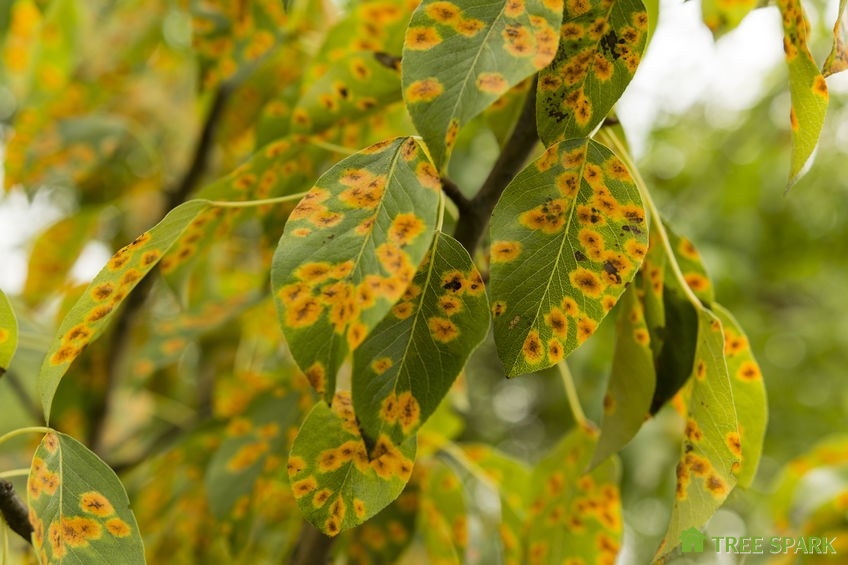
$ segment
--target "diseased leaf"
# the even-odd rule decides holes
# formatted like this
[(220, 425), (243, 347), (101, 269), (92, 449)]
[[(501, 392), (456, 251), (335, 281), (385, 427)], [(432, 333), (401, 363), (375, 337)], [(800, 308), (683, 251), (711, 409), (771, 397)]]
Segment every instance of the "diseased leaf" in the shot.
[(369, 438), (376, 438), (385, 433), (397, 444), (414, 433), (436, 409), (465, 365), (469, 356), (488, 333), (489, 311), (483, 280), (465, 249), (450, 236), (437, 231), (426, 258), (419, 267), (414, 279), (386, 318), (377, 325), (354, 354), (352, 385), (353, 402), (363, 431)]
[(702, 18), (704, 22), (711, 31), (714, 37), (718, 38), (737, 27), (746, 15), (758, 5), (757, 0), (737, 0), (733, 1), (721, 0), (702, 0)]
[(424, 139), (438, 168), (443, 169), (460, 128), (520, 81), (548, 65), (555, 55), (559, 39), (557, 32), (562, 19), (562, 0), (499, 0), (494, 2), (457, 4), (446, 0), (425, 0), (414, 13), (407, 32), (402, 61), (403, 96), (415, 126)]
[(258, 397), (242, 414), (231, 419), (224, 433), (223, 441), (210, 462), (205, 478), (206, 489), (209, 507), (217, 519), (222, 520), (238, 518), (238, 513), (248, 506), (258, 479), (267, 470), (281, 468), (288, 445), (287, 433), (290, 428), (299, 424), (303, 415), (299, 407), (300, 395), (292, 392), (275, 391)]
[(827, 109), (829, 96), (827, 85), (808, 48), (807, 37), (809, 24), (801, 4), (800, 0), (777, 0), (783, 21), (785, 58), (788, 66), (791, 98), (790, 120), (792, 131), (793, 145), (788, 188), (798, 180), (817, 145)]
[(333, 396), (337, 371), (348, 353), (358, 347), (406, 290), (427, 250), (435, 224), (440, 183), (434, 168), (414, 138), (399, 138), (372, 146), (338, 163), (325, 173), (291, 213), (274, 257), (271, 278), (282, 327), (293, 356), (317, 391), (329, 401)]
[(589, 473), (585, 472), (595, 448), (596, 430), (577, 427), (568, 434), (534, 470), (531, 480), (533, 486), (532, 503), (525, 526), (524, 539), (527, 550), (524, 562), (533, 565), (576, 562), (613, 562), (621, 547), (622, 521), (619, 488), (619, 467), (617, 459), (609, 459)]
[(834, 25), (833, 32), (834, 39), (833, 46), (822, 68), (822, 75), (826, 77), (848, 69), (848, 0), (840, 0), (837, 19)]
[(638, 270), (647, 249), (647, 226), (640, 196), (627, 168), (609, 149), (591, 140), (576, 139), (565, 141), (551, 147), (538, 159), (516, 176), (501, 196), (491, 220), (491, 294), (495, 338), (499, 354), (509, 377), (550, 367), (566, 357), (592, 334)]
[(129, 293), (161, 259), (197, 217), (211, 206), (210, 202), (203, 200), (194, 200), (185, 203), (172, 210), (161, 222), (118, 251), (95, 277), (79, 299), (64, 318), (47, 353), (39, 374), (38, 383), (45, 418), (49, 420), (52, 401), (61, 380), (70, 365), (88, 344), (101, 335), (118, 308)]
[(0, 378), (6, 372), (9, 366), (17, 348), (18, 336), (18, 327), (17, 320), (10, 302), (5, 293), (0, 290)]
[(559, 49), (551, 65), (540, 72), (538, 82), (536, 113), (539, 136), (547, 147), (563, 139), (587, 136), (608, 114), (631, 80), (641, 60), (648, 34), (648, 16), (641, 0), (566, 0)]
[(637, 278), (637, 282), (626, 290), (621, 299), (616, 338), (616, 343), (610, 378), (603, 405), (604, 411), (600, 436), (590, 467), (595, 466), (626, 445), (636, 434), (649, 415), (656, 382), (656, 376), (650, 341), (650, 334), (645, 319), (643, 306), (637, 297), (637, 290), (641, 285), (641, 273)]
[(656, 384), (650, 410), (651, 415), (655, 414), (680, 391), (690, 377), (700, 336), (698, 330), (698, 311), (687, 299), (673, 277), (667, 275), (666, 283), (663, 288), (663, 300), (664, 326), (652, 329), (652, 337), (659, 336), (662, 346), (654, 362), (656, 370)]
[(85, 564), (119, 563), (126, 564), (145, 563), (142, 539), (126, 493), (119, 479), (107, 465), (84, 446), (68, 435), (50, 431), (44, 438), (34, 454), (27, 486), (31, 522), (33, 526), (32, 542), (43, 563), (62, 563), (69, 562)]
[(288, 462), (288, 472), (293, 493), (305, 518), (327, 535), (334, 536), (345, 530), (363, 523), (398, 497), (411, 476), (416, 449), (416, 438), (412, 436), (400, 445), (395, 445), (387, 435), (381, 435), (370, 450), (360, 434), (349, 393), (339, 392), (333, 397), (332, 408), (320, 400), (305, 419), (292, 446)]
[(350, 532), (350, 543), (343, 552), (353, 565), (370, 565), (376, 563), (395, 563), (405, 550), (413, 541), (417, 524), (419, 497), (419, 489), (414, 476), (400, 496), (370, 520)]
[(462, 482), (451, 466), (436, 458), (431, 458), (420, 463), (422, 482), (420, 502), (419, 529), (431, 562), (458, 565), (464, 562), (465, 551), (468, 544), (468, 521), (464, 490)]
[(749, 487), (754, 479), (761, 456), (768, 417), (768, 406), (765, 387), (761, 371), (751, 351), (749, 341), (737, 322), (729, 312), (718, 304), (713, 304), (712, 311), (721, 321), (724, 333), (724, 354), (729, 373), (734, 403), (739, 423), (739, 436), (741, 443), (741, 463), (735, 473), (740, 486)]
[[(715, 300), (713, 286), (706, 271), (698, 251), (689, 239), (677, 235), (668, 225), (664, 224), (668, 238), (674, 253), (674, 259), (678, 265), (688, 286), (705, 305), (711, 305)], [(667, 273), (666, 278), (670, 279), (671, 275)]]
[(700, 528), (722, 504), (736, 484), (736, 474), (739, 470), (742, 451), (732, 386), (724, 356), (725, 342), (721, 321), (706, 309), (698, 310), (698, 339), (691, 379), (691, 396), (689, 400), (681, 459), (677, 466), (676, 495), (668, 530), (658, 552), (658, 557), (666, 555), (680, 543), (682, 532), (692, 527)]

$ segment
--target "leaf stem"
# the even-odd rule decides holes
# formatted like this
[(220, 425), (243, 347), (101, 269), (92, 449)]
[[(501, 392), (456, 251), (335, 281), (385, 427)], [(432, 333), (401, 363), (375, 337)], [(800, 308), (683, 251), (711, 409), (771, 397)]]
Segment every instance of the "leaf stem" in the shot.
[(563, 381), (567, 399), (575, 421), (580, 427), (587, 427), (589, 424), (581, 405), (572, 374), (566, 362), (562, 360), (557, 366)]
[(210, 201), (210, 204), (217, 207), (232, 208), (238, 208), (251, 207), (288, 202), (301, 199), (308, 193), (306, 192), (301, 192), (295, 194), (277, 197), (263, 199), (240, 201)]
[(346, 155), (354, 155), (357, 151), (353, 149), (336, 144), (324, 141), (319, 139), (313, 138), (309, 138), (308, 143), (322, 149)]
[(653, 222), (652, 226), (660, 238), (661, 243), (669, 259), (668, 264), (687, 298), (697, 310), (703, 309), (703, 305), (700, 300), (689, 287), (677, 261), (675, 253), (657, 207), (653, 200), (645, 182), (641, 176), (623, 142), (608, 128), (602, 128), (597, 137), (613, 146), (619, 156), (628, 168), (637, 186), (643, 201)]
[(19, 428), (6, 433), (0, 437), (0, 444), (1, 444), (15, 437), (31, 433), (45, 433), (43, 434), (54, 432), (52, 428), (44, 426), (31, 426), (29, 427)]
[(439, 193), (439, 199), (437, 217), (437, 223), (435, 229), (436, 232), (442, 232), (445, 210), (445, 194), (442, 190)]
[(24, 476), (28, 476), (30, 472), (30, 468), (21, 468), (17, 469), (7, 471), (0, 472), (0, 479), (6, 479)]

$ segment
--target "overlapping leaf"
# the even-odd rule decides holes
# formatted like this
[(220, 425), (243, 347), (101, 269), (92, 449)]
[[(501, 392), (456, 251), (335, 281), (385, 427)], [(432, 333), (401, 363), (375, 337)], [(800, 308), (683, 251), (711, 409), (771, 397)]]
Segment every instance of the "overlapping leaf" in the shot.
[(727, 365), (739, 426), (739, 438), (741, 442), (740, 466), (734, 471), (740, 486), (749, 487), (754, 479), (761, 456), (768, 417), (768, 409), (765, 386), (760, 369), (751, 351), (748, 339), (737, 322), (728, 311), (718, 304), (714, 304), (712, 310), (722, 323), (724, 334), (724, 355)]
[(427, 256), (400, 301), (392, 307), (391, 312), (369, 335), (354, 354), (352, 390), (354, 404), (363, 431), (368, 437), (375, 438), (385, 433), (398, 444), (418, 429), (436, 409), (474, 350), (488, 333), (489, 313), (484, 284), (467, 251), (449, 235), (437, 232)]
[(56, 563), (71, 562), (84, 564), (117, 563), (128, 564), (145, 563), (142, 539), (126, 493), (118, 478), (106, 464), (84, 446), (69, 436), (52, 431), (45, 436), (34, 455), (27, 486), (33, 544), (43, 563)]
[(731, 381), (724, 355), (725, 339), (721, 323), (717, 317), (704, 308), (697, 311), (698, 336), (691, 378), (691, 395), (689, 400), (682, 454), (677, 467), (676, 495), (668, 530), (657, 555), (665, 555), (680, 543), (681, 533), (689, 528), (702, 526), (722, 504), (736, 484), (736, 473), (740, 471), (742, 447)]
[[(677, 263), (687, 285), (706, 306), (712, 304), (715, 300), (713, 285), (704, 266), (699, 252), (690, 240), (682, 236), (678, 236), (665, 222), (664, 227), (674, 254), (673, 260)], [(667, 276), (671, 279), (671, 272)]]
[(288, 471), (293, 493), (305, 518), (327, 535), (334, 536), (345, 530), (363, 523), (398, 497), (411, 476), (416, 452), (416, 441), (414, 435), (401, 444), (395, 444), (385, 433), (378, 438), (369, 450), (359, 431), (349, 393), (339, 392), (334, 397), (331, 406), (320, 400), (305, 419), (292, 446), (288, 462)]
[(815, 148), (823, 125), (828, 104), (828, 90), (826, 82), (808, 48), (807, 37), (809, 24), (801, 4), (800, 0), (778, 0), (777, 4), (782, 15), (784, 34), (784, 52), (789, 71), (791, 102), (790, 120), (792, 131), (793, 144), (788, 187), (795, 183), (801, 175)]
[[(637, 297), (637, 288), (643, 286), (637, 283), (628, 288), (622, 296), (616, 334), (617, 338), (608, 388), (604, 400), (604, 413), (600, 435), (591, 465), (593, 467), (623, 447), (635, 436), (649, 414), (656, 384), (656, 375), (650, 341), (650, 333), (645, 320), (644, 309)], [(636, 281), (641, 281), (644, 275), (640, 274)]]
[(465, 497), (462, 481), (451, 467), (436, 457), (421, 463), (422, 489), (420, 505), (419, 526), (427, 552), (432, 562), (458, 565), (464, 562), (464, 557), (468, 542), (468, 521)]
[(419, 498), (419, 489), (414, 477), (399, 497), (382, 511), (362, 525), (351, 531), (350, 542), (344, 553), (353, 565), (370, 565), (374, 563), (395, 563), (413, 540), (416, 527)]
[(17, 320), (10, 302), (5, 293), (0, 290), (0, 378), (6, 372), (16, 351), (18, 338), (18, 327)]
[(551, 65), (539, 74), (536, 111), (539, 136), (547, 146), (563, 139), (586, 136), (604, 119), (630, 82), (639, 64), (647, 41), (648, 29), (648, 17), (641, 0), (622, 0), (611, 2), (604, 0), (566, 0), (559, 49)]
[(223, 441), (210, 462), (205, 479), (209, 507), (219, 520), (239, 518), (249, 504), (258, 479), (264, 473), (273, 473), (282, 468), (287, 448), (289, 430), (298, 425), (303, 415), (299, 407), (300, 395), (294, 392), (275, 391), (258, 397), (244, 413), (232, 419), (225, 430)]
[(823, 76), (827, 77), (831, 75), (848, 69), (848, 0), (840, 0), (837, 19), (834, 25), (833, 32), (834, 39), (832, 48), (823, 66), (822, 71)]
[(293, 356), (317, 390), (329, 400), (333, 396), (337, 371), (349, 351), (357, 348), (406, 290), (430, 243), (437, 210), (439, 179), (419, 143), (414, 138), (399, 138), (372, 146), (338, 163), (320, 178), (290, 215), (275, 254), (272, 271), (272, 283), (283, 329)]
[(605, 147), (591, 140), (575, 139), (554, 145), (515, 178), (506, 189), (496, 207), (491, 221), (491, 295), (495, 337), (499, 354), (508, 375), (513, 376), (549, 367), (563, 359), (592, 334), (638, 270), (647, 249), (647, 225), (639, 193), (625, 165)]
[(732, 1), (724, 0), (703, 0), (702, 5), (702, 18), (704, 22), (716, 38), (717, 38), (736, 28), (750, 11), (757, 7), (758, 3), (756, 0), (736, 0)]
[(210, 202), (203, 200), (193, 200), (185, 203), (171, 211), (161, 222), (118, 251), (95, 277), (79, 299), (64, 318), (47, 353), (38, 378), (41, 400), (45, 418), (49, 418), (53, 398), (63, 375), (86, 346), (103, 332), (125, 298), (140, 281), (161, 259), (198, 216), (210, 207)]
[(621, 504), (618, 486), (619, 472), (617, 460), (609, 459), (589, 473), (585, 472), (595, 446), (596, 431), (577, 427), (565, 437), (535, 469), (530, 482), (533, 486), (532, 503), (525, 527), (526, 556), (524, 563), (542, 565), (549, 563), (590, 562), (613, 562), (620, 549), (622, 532)]
[(562, 19), (562, 0), (501, 0), (490, 3), (457, 4), (446, 0), (425, 0), (414, 13), (407, 32), (403, 53), (403, 95), (414, 124), (423, 137), (437, 166), (443, 168), (460, 128), (517, 83), (548, 65), (555, 55), (559, 40), (557, 32)]

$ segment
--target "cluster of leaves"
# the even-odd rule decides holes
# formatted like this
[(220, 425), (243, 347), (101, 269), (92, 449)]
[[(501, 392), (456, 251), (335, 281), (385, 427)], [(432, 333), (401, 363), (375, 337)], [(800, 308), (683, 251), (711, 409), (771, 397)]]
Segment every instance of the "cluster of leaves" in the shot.
[[(362, 1), (337, 14), (322, 1), (204, 2), (187, 11), (168, 2), (96, 2), (15, 0), (2, 10), (4, 86), (16, 101), (5, 164), (7, 188), (52, 186), (72, 199), (77, 213), (49, 227), (35, 243), (21, 302), (26, 311), (49, 312), (60, 297), (58, 327), (38, 369), (37, 390), (46, 429), (26, 475), (32, 543), (42, 562), (102, 562), (272, 560), (303, 553), (312, 523), (353, 563), (394, 561), (417, 539), (433, 559), (460, 563), (473, 548), (512, 563), (544, 563), (578, 559), (611, 562), (621, 547), (622, 521), (616, 455), (651, 417), (669, 403), (680, 414), (681, 441), (674, 509), (658, 560), (674, 552), (683, 530), (702, 526), (736, 486), (749, 486), (757, 469), (767, 420), (762, 375), (739, 324), (718, 303), (696, 248), (663, 223), (609, 113), (640, 64), (654, 17), (640, 0)], [(574, 410), (575, 425), (533, 469), (488, 445), (460, 442), (464, 366), (491, 331), (506, 377), (559, 367)], [(820, 73), (807, 48), (807, 22), (799, 2), (781, 1), (792, 102), (793, 153), (789, 179), (796, 180), (814, 150), (827, 106), (826, 76), (845, 67), (845, 43), (838, 23), (833, 52)], [(564, 359), (595, 332), (609, 313), (617, 319), (614, 356), (600, 428), (583, 417)], [(448, 175), (477, 133), (487, 131), (501, 142), (502, 152), (479, 191), (458, 188)], [(65, 284), (73, 264), (91, 239), (126, 242), (87, 285)], [(0, 294), (0, 368), (9, 367), (19, 339), (12, 303)], [(717, 34), (734, 27), (753, 5), (704, 2), (705, 21)], [(125, 469), (135, 511), (115, 473), (94, 451)], [(183, 108), (200, 103), (209, 115), (201, 126)], [(194, 152), (185, 132), (201, 129)]]

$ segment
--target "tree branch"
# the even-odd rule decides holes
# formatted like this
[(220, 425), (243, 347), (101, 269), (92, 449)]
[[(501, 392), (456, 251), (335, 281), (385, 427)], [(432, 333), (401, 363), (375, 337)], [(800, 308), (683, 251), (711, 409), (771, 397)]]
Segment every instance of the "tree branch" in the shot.
[(330, 562), (330, 552), (334, 539), (327, 536), (321, 532), (310, 523), (304, 520), (303, 524), (298, 540), (291, 557), (291, 565), (324, 565)]
[[(113, 392), (117, 383), (122, 361), (130, 340), (132, 324), (143, 306), (152, 285), (153, 277), (145, 276), (128, 297), (115, 321), (106, 368), (107, 374), (103, 397), (91, 410), (91, 425), (88, 437), (88, 445), (91, 450), (101, 455), (108, 416), (111, 408)], [(161, 215), (160, 220), (169, 211), (185, 201), (200, 181), (207, 168), (217, 128), (233, 87), (228, 84), (223, 83), (217, 89), (198, 138), (190, 165), (173, 189), (165, 191), (169, 195), (167, 207)]]
[(14, 532), (31, 544), (31, 536), (33, 529), (28, 517), (28, 510), (26, 506), (23, 502), (16, 494), (12, 483), (4, 479), (0, 479), (0, 511), (5, 521)]
[(535, 112), (536, 92), (536, 80), (534, 76), (521, 113), (511, 134), (488, 176), (478, 193), (469, 201), (466, 210), (458, 206), (460, 213), (454, 237), (473, 255), (482, 237), (498, 199), (508, 184), (521, 169), (538, 141)]

